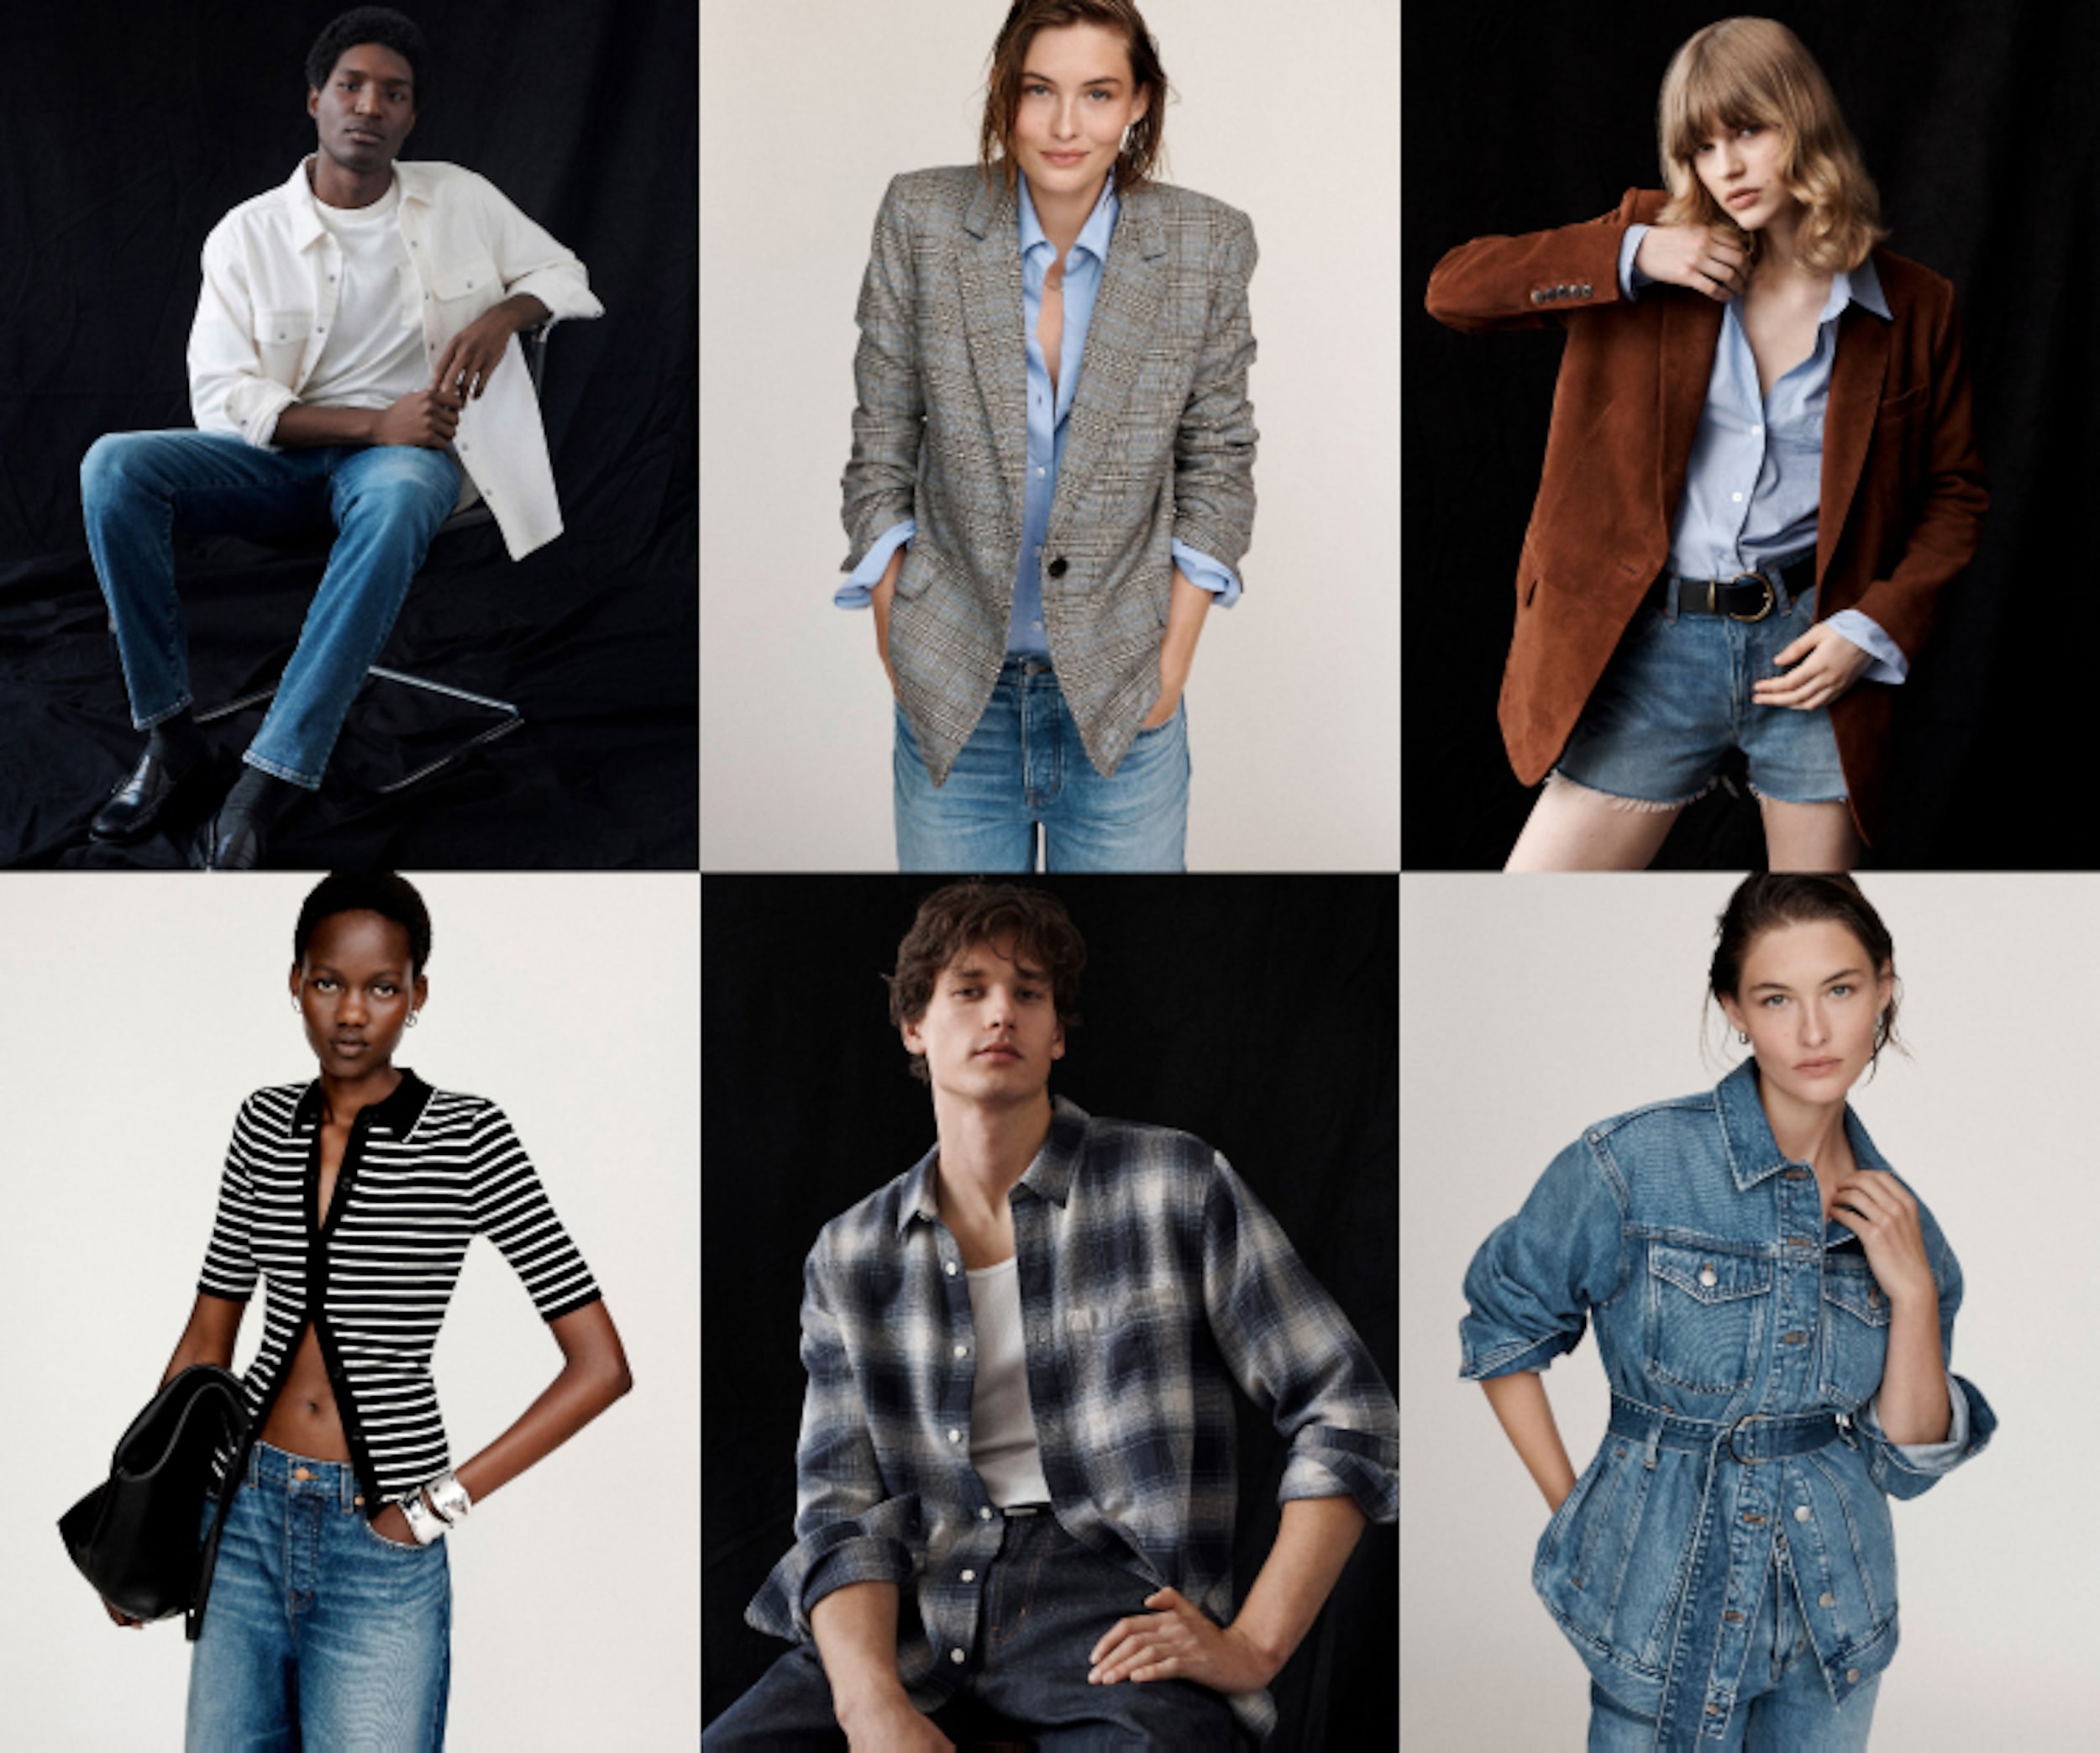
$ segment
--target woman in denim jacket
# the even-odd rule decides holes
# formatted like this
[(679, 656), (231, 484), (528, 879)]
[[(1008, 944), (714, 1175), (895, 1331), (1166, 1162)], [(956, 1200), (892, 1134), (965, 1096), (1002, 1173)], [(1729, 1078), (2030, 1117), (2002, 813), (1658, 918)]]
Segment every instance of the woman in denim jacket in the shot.
[[(1760, 874), (1740, 884), (1720, 921), (1709, 988), (1751, 1056), (1709, 1093), (1644, 1107), (1592, 1126), (1551, 1163), (1519, 1214), (1491, 1233), (1467, 1269), (1463, 1377), (1481, 1382), (1509, 1437), (1556, 1511), (1539, 1543), (1533, 1583), (1592, 1673), (1590, 1749), (1863, 1748), (1879, 1677), (1898, 1639), (1890, 1498), (1915, 1497), (1986, 1444), (1997, 1421), (1979, 1391), (1946, 1369), (1963, 1285), (1956, 1258), (1933, 1216), (1881, 1157), (1845, 1096), (1893, 1037), (1896, 992), (1889, 933), (1850, 878)], [(1591, 1315), (1612, 1391), (1609, 1428), (1595, 1458), (1576, 1478), (1536, 1372), (1578, 1344)]]

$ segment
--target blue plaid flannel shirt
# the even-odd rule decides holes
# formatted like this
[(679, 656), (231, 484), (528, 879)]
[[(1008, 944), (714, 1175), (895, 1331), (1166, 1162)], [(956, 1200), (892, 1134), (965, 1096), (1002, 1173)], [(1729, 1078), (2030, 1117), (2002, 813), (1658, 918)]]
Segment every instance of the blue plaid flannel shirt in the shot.
[[(1339, 1309), (1299, 1261), (1282, 1230), (1220, 1154), (1185, 1132), (1090, 1116), (1059, 1098), (1049, 1136), (1011, 1197), (1030, 1401), (1055, 1516), (1068, 1534), (1156, 1588), (1169, 1583), (1220, 1624), (1231, 1621), (1236, 1483), (1232, 1381), (1269, 1413), (1292, 1445), (1278, 1499), (1350, 1496), (1373, 1521), (1397, 1519), (1398, 1419), (1392, 1393)], [(746, 1612), (755, 1629), (796, 1641), (810, 1638), (808, 1610), (833, 1589), (870, 1579), (900, 1584), (899, 1670), (905, 1686), (928, 1697), (938, 1651), (974, 1647), (983, 1579), (1002, 1541), (1003, 1521), (968, 1456), (976, 1343), (959, 1247), (935, 1214), (934, 1150), (915, 1167), (825, 1226), (806, 1262), (801, 1354), (809, 1378), (797, 1457), (796, 1540)], [(1247, 1728), (1265, 1735), (1274, 1712), (1265, 1692), (1234, 1702)]]

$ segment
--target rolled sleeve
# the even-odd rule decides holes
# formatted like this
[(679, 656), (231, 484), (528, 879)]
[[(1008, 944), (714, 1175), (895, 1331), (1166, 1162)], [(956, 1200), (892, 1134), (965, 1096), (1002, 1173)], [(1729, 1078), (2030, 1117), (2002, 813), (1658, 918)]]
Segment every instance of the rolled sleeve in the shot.
[(1841, 610), (1830, 617), (1830, 625), (1849, 642), (1868, 655), (1872, 660), (1859, 679), (1898, 685), (1907, 680), (1908, 660), (1893, 639), (1869, 617), (1855, 609)]
[(1394, 1522), (1398, 1510), (1398, 1417), (1391, 1392), (1342, 1312), (1299, 1260), (1280, 1226), (1220, 1155), (1205, 1212), (1203, 1289), (1208, 1320), (1226, 1364), (1249, 1398), (1266, 1410), (1291, 1445), (1278, 1499), (1348, 1495), (1373, 1522)]
[(806, 1264), (801, 1357), (809, 1377), (797, 1456), (796, 1542), (775, 1568), (747, 1610), (746, 1621), (761, 1631), (799, 1642), (811, 1638), (808, 1610), (824, 1594), (859, 1581), (907, 1582), (916, 1569), (921, 1516), (916, 1496), (885, 1497), (879, 1466), (827, 1277), (822, 1241)]
[(856, 312), (860, 335), (853, 367), (857, 400), (852, 421), (853, 451), (842, 480), (843, 523), (850, 539), (844, 569), (854, 571), (877, 535), (913, 517), (924, 425), (924, 391), (920, 379), (915, 333), (916, 276), (911, 218), (900, 176), (892, 181), (878, 213)]
[(255, 340), (253, 303), (239, 254), (222, 227), (207, 238), (202, 260), (202, 281), (186, 357), (192, 416), (199, 431), (229, 433), (259, 449), (270, 449), (276, 425), (283, 408), (297, 400), (293, 388), (267, 375)]
[(1194, 585), (1212, 594), (1219, 608), (1229, 609), (1235, 606), (1242, 593), (1242, 583), (1232, 571), (1217, 560), (1177, 539), (1171, 542), (1172, 556), (1186, 579)]
[(1517, 1215), (1497, 1227), (1477, 1251), (1463, 1279), (1468, 1312), (1461, 1322), (1462, 1379), (1485, 1380), (1525, 1370), (1541, 1370), (1580, 1343), (1591, 1308), (1614, 1295), (1625, 1276), (1626, 1191), (1608, 1158), (1581, 1140), (1560, 1153), (1542, 1175)]
[(848, 610), (870, 607), (873, 587), (879, 581), (893, 553), (916, 536), (916, 520), (908, 517), (898, 522), (875, 540), (858, 566), (836, 590), (833, 598), (834, 606)]
[(580, 259), (510, 201), (492, 184), (476, 176), (474, 185), (492, 219), (492, 255), (507, 296), (530, 294), (548, 307), (550, 325), (558, 321), (596, 318), (605, 314), (602, 304), (590, 290), (587, 270)]
[(1221, 244), (1221, 265), (1215, 278), (1209, 326), (1175, 438), (1174, 541), (1229, 568), (1238, 564), (1250, 545), (1255, 507), (1252, 472), (1258, 436), (1247, 391), (1247, 374), (1257, 354), (1248, 306), (1248, 286), (1259, 257), (1252, 223), (1242, 213), (1231, 213), (1232, 227)]
[(1621, 297), (1630, 302), (1635, 301), (1641, 288), (1652, 283), (1651, 277), (1636, 269), (1635, 260), (1642, 241), (1652, 228), (1646, 223), (1636, 223), (1628, 225), (1619, 249), (1617, 275)]

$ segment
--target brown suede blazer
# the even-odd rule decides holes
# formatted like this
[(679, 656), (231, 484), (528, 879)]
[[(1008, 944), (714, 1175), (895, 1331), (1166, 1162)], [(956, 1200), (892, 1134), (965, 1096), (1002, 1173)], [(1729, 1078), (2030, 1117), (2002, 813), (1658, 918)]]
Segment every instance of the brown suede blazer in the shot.
[[(1499, 711), (1510, 763), (1522, 783), (1536, 784), (1557, 759), (1616, 645), (1667, 563), (1669, 533), (1710, 375), (1724, 307), (1685, 288), (1651, 285), (1631, 303), (1620, 297), (1616, 260), (1627, 225), (1653, 221), (1666, 197), (1635, 188), (1602, 219), (1522, 236), (1482, 238), (1449, 252), (1431, 277), (1426, 307), (1440, 321), (1465, 332), (1558, 323), (1567, 328), (1541, 485), (1519, 562), (1515, 622)], [(1853, 305), (1841, 313), (1826, 411), (1816, 562), (1819, 620), (1850, 607), (1872, 617), (1914, 664), (1933, 626), (1940, 591), (1974, 556), (1987, 501), (1952, 287), (1944, 277), (1879, 249), (1872, 255), (1893, 322)], [(1830, 708), (1856, 823), (1871, 842), (1883, 813), (1893, 688), (1861, 680)]]

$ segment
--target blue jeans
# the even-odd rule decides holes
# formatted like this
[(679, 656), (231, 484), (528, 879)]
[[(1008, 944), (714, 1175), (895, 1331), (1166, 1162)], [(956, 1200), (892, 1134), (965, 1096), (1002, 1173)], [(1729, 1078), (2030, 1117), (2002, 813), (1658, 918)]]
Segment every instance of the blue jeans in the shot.
[(184, 618), (176, 587), (171, 536), (176, 530), (270, 540), (334, 526), (339, 533), (299, 638), (261, 728), (244, 757), (249, 764), (309, 790), (317, 788), (354, 696), (383, 647), (428, 545), (459, 496), (460, 471), (446, 452), (407, 446), (334, 446), (265, 451), (229, 434), (176, 430), (108, 434), (95, 443), (81, 464), (83, 507), (90, 553), (111, 615), (136, 727), (148, 730), (192, 706)]
[(1631, 623), (1586, 704), (1554, 772), (1588, 789), (1658, 808), (1689, 803), (1709, 789), (1731, 747), (1745, 752), (1752, 791), (1784, 803), (1841, 801), (1848, 791), (1827, 706), (1807, 711), (1758, 704), (1751, 693), (1754, 682), (1786, 674), (1772, 666), (1776, 654), (1814, 624), (1815, 590), (1788, 601), (1775, 584), (1776, 607), (1757, 622), (1645, 605)]
[[(305, 1459), (256, 1442), (223, 1531), (202, 1629), (192, 1657), (186, 1745), (193, 1753), (276, 1753), (276, 1750), (442, 1748), (449, 1691), (450, 1594), (444, 1540), (423, 1547), (396, 1546), (371, 1530), (350, 1466)], [(214, 1504), (207, 1501), (202, 1526), (208, 1530)]]
[(1027, 872), (1036, 869), (1037, 828), (1044, 837), (1044, 867), (1051, 872), (1183, 871), (1189, 774), (1185, 700), (1163, 725), (1140, 732), (1112, 778), (1103, 778), (1089, 760), (1049, 662), (1042, 658), (1008, 658), (984, 712), (943, 785), (933, 786), (902, 708), (896, 710), (893, 764), (895, 820), (899, 867), (902, 871)]
[[(1044, 1753), (1094, 1753), (1094, 1750), (1168, 1747), (1229, 1750), (1236, 1746), (1236, 1722), (1223, 1696), (1190, 1682), (1165, 1681), (1092, 1685), (1086, 1679), (1091, 1648), (1119, 1618), (1144, 1614), (1150, 1585), (1072, 1539), (1046, 1509), (1032, 1515), (1007, 1515), (1000, 1551), (983, 1579), (975, 1644), (957, 1664), (943, 1651), (939, 1672), (947, 1688), (912, 1699), (946, 1733), (977, 1732), (965, 1719), (974, 1702), (1022, 1726)], [(788, 1750), (845, 1748), (835, 1719), (832, 1691), (814, 1645), (805, 1642), (780, 1657), (754, 1686), (704, 1731), (702, 1753), (788, 1753)]]
[[(1835, 1704), (1803, 1623), (1793, 1567), (1778, 1556), (1766, 1575), (1764, 1597), (1729, 1719), (1720, 1737), (1711, 1741), (1712, 1753), (1856, 1753), (1866, 1748), (1880, 1677), (1867, 1680), (1850, 1694), (1841, 1707)], [(1589, 1753), (1640, 1753), (1654, 1746), (1656, 1724), (1625, 1710), (1593, 1682)]]

